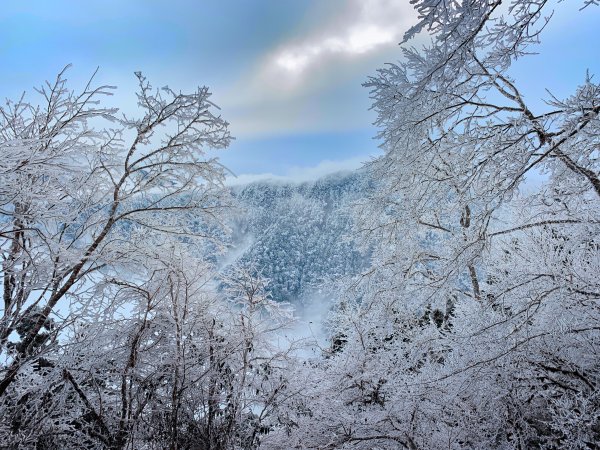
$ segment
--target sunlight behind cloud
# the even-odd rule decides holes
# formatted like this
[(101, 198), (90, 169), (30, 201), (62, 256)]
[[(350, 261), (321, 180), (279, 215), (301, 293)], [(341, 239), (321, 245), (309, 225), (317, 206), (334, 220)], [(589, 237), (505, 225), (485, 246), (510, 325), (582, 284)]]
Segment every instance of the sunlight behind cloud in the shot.
[(349, 30), (347, 34), (343, 36), (335, 36), (329, 37), (319, 43), (302, 45), (297, 47), (282, 50), (279, 54), (274, 57), (274, 64), (292, 73), (297, 73), (301, 72), (311, 64), (315, 62), (318, 58), (338, 54), (351, 56), (356, 55), (360, 55), (373, 50), (382, 45), (391, 43), (397, 40), (397, 33), (391, 28), (385, 28), (371, 23), (371, 25), (366, 25), (356, 26)]
[[(343, 3), (343, 7), (317, 24), (280, 42), (256, 60), (253, 69), (229, 91), (223, 105), (230, 113), (238, 136), (272, 135), (289, 132), (341, 129), (356, 126), (357, 122), (347, 117), (346, 108), (349, 103), (363, 106), (368, 94), (357, 89), (354, 97), (336, 98), (337, 108), (323, 108), (322, 99), (341, 86), (359, 86), (371, 72), (369, 68), (392, 60), (397, 54), (395, 46), (401, 41), (403, 30), (415, 20), (415, 12), (409, 2), (401, 2), (389, 0), (350, 0)], [(364, 124), (373, 121), (365, 112), (359, 119)]]

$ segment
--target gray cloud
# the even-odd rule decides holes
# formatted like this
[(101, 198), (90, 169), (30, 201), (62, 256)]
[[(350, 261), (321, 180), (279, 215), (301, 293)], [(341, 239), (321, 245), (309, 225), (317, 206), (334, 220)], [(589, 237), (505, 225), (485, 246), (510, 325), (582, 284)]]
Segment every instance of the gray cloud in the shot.
[[(402, 34), (415, 19), (415, 12), (409, 3), (388, 0), (350, 0), (343, 11), (336, 11), (335, 17), (322, 21), (314, 28), (279, 44), (257, 61), (251, 73), (239, 80), (229, 92), (223, 103), (232, 113), (233, 121), (238, 129), (238, 135), (245, 136), (267, 135), (293, 131), (309, 131), (354, 127), (368, 115), (358, 110), (354, 120), (347, 108), (353, 102), (364, 109), (366, 103), (360, 100), (360, 95), (366, 98), (367, 93), (359, 87), (360, 83), (382, 63), (399, 58), (397, 43), (401, 40)], [(348, 93), (344, 103), (344, 111), (325, 111), (320, 108), (323, 97), (331, 96), (329, 90), (345, 85)]]

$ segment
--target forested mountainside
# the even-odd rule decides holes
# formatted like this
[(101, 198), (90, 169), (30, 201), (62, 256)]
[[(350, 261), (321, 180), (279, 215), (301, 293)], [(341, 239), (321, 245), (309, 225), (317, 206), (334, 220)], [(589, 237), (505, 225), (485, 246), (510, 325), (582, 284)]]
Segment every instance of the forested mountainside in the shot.
[(225, 272), (233, 266), (239, 265), (243, 266), (252, 265), (254, 270), (269, 281), (267, 291), (275, 301), (300, 301), (329, 280), (335, 280), (342, 276), (352, 275), (367, 267), (369, 254), (359, 252), (357, 243), (352, 239), (351, 207), (373, 187), (363, 170), (329, 175), (315, 181), (298, 183), (265, 180), (233, 188), (233, 193), (239, 204), (240, 211), (233, 220), (231, 241), (232, 249), (225, 257), (223, 263)]

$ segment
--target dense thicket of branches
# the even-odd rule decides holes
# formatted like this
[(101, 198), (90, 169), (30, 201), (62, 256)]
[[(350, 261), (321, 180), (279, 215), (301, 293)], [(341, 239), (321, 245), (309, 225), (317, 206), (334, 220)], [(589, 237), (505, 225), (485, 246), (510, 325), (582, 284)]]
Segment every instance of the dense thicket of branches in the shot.
[(69, 91), (62, 72), (55, 82), (38, 89), (42, 103), (38, 106), (21, 99), (0, 109), (1, 184), (0, 197), (0, 247), (2, 254), (3, 302), (0, 326), (0, 447), (5, 448), (205, 448), (256, 448), (286, 383), (281, 372), (288, 358), (280, 348), (272, 348), (270, 335), (289, 320), (264, 294), (263, 283), (240, 270), (229, 284), (234, 292), (220, 295), (214, 287), (215, 269), (203, 260), (208, 250), (217, 251), (223, 213), (231, 204), (222, 183), (224, 171), (216, 159), (206, 157), (205, 150), (225, 148), (230, 140), (227, 124), (217, 113), (206, 87), (187, 95), (165, 88), (155, 91), (139, 73), (138, 103), (142, 118), (117, 117), (115, 109), (101, 107), (101, 97), (111, 94), (111, 86), (92, 87), (93, 80), (79, 93)]
[(337, 336), (331, 357), (313, 368), (314, 380), (290, 412), (289, 443), (272, 435), (277, 448), (439, 448), (596, 448), (600, 438), (600, 180), (600, 86), (582, 72), (583, 83), (566, 99), (549, 98), (541, 110), (531, 107), (510, 74), (511, 62), (531, 51), (551, 14), (546, 0), (474, 0), (452, 1), (423, 0), (414, 2), (420, 22), (406, 33), (406, 41), (425, 31), (433, 37), (430, 45), (421, 49), (405, 46), (403, 62), (380, 69), (366, 84), (371, 90), (384, 154), (367, 166), (379, 187), (358, 209), (358, 226), (367, 244), (375, 246), (372, 268), (340, 297), (332, 324)]

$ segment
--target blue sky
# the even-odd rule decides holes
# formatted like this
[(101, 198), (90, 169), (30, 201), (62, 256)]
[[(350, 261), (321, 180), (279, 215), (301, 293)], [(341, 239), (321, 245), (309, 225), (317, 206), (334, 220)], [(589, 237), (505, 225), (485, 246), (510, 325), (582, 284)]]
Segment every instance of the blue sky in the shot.
[[(119, 86), (114, 102), (126, 112), (135, 105), (133, 72), (141, 69), (155, 86), (167, 85), (184, 91), (205, 84), (210, 87), (236, 139), (230, 149), (221, 154), (222, 161), (243, 180), (256, 177), (247, 174), (266, 174), (304, 178), (339, 169), (353, 168), (378, 153), (368, 92), (360, 84), (379, 67), (401, 57), (397, 45), (404, 30), (414, 22), (414, 14), (408, 0), (7, 0), (3, 0), (0, 12), (0, 96), (12, 98), (54, 76), (66, 63), (74, 64), (68, 75), (77, 87), (99, 66), (98, 81)], [(546, 87), (559, 97), (569, 95), (584, 77), (586, 69), (600, 77), (600, 7), (590, 7), (580, 13), (581, 0), (568, 0), (556, 5), (555, 17), (544, 34), (539, 55), (519, 61), (512, 72), (530, 100), (542, 109)]]

